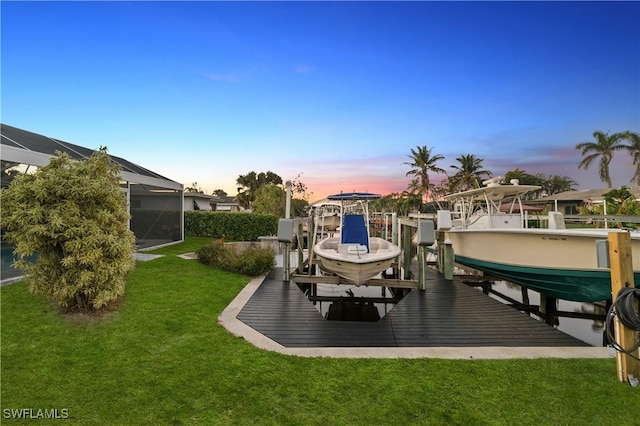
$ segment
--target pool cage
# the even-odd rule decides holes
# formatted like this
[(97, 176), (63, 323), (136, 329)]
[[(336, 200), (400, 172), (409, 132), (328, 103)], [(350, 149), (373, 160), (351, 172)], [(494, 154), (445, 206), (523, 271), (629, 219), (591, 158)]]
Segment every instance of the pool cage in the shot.
[[(130, 228), (136, 238), (136, 247), (140, 250), (183, 241), (183, 185), (155, 173), (138, 165), (121, 158), (110, 155), (113, 160), (121, 166), (121, 189), (126, 194), (131, 215)], [(56, 139), (2, 124), (1, 129), (0, 159), (1, 163), (1, 187), (6, 187), (19, 173), (31, 173), (39, 167), (47, 165), (57, 151), (68, 153), (71, 158), (82, 160), (94, 154), (93, 150)], [(12, 247), (2, 239), (1, 244), (2, 255), (1, 280), (17, 277), (22, 273), (11, 266), (13, 255)]]

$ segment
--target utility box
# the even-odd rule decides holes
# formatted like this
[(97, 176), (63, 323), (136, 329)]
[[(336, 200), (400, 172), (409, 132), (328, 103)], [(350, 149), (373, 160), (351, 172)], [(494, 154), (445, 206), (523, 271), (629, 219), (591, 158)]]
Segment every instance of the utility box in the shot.
[(277, 236), (279, 242), (286, 243), (291, 243), (293, 239), (293, 219), (280, 218), (278, 225), (278, 232)]
[(438, 230), (448, 230), (452, 228), (452, 216), (451, 211), (447, 210), (438, 210), (437, 213), (437, 226)]
[(435, 236), (435, 229), (434, 222), (431, 220), (420, 219), (418, 222), (418, 233), (417, 231), (418, 242), (417, 240), (419, 246), (429, 246), (433, 245), (436, 239)]

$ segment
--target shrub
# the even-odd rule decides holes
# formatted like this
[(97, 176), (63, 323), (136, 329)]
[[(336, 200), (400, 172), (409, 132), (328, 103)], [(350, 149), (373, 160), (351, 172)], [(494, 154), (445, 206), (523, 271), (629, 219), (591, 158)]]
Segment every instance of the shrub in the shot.
[(268, 214), (242, 213), (198, 211), (185, 211), (185, 236), (193, 236), (217, 238), (234, 241), (257, 241), (259, 236), (275, 235), (277, 231), (278, 219), (276, 216)]
[(199, 261), (209, 266), (216, 268), (249, 276), (257, 276), (268, 272), (275, 266), (274, 251), (268, 248), (250, 247), (238, 253), (234, 248), (225, 246), (223, 240), (214, 240), (210, 245), (202, 248), (197, 251)]
[[(72, 160), (67, 154), (60, 154), (34, 173), (20, 175), (7, 188), (2, 190), (2, 226), (6, 228), (5, 238), (16, 245), (14, 251), (20, 258), (15, 264), (26, 273), (31, 292), (52, 298), (65, 308), (98, 309), (116, 300), (124, 294), (127, 273), (136, 266), (133, 257), (135, 237), (128, 228), (129, 214), (126, 204), (126, 200), (119, 187), (119, 166), (111, 161), (105, 150), (101, 149), (85, 161)], [(24, 259), (36, 253), (38, 257), (33, 264)]]

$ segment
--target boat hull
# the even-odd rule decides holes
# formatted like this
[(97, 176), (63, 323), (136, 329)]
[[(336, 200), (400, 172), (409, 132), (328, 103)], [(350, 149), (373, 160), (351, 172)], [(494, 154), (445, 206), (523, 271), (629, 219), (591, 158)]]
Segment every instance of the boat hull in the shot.
[(321, 269), (327, 272), (334, 273), (344, 278), (357, 286), (362, 285), (390, 267), (401, 252), (400, 248), (382, 239), (374, 237), (370, 237), (370, 252), (366, 253), (361, 251), (353, 250), (349, 251), (350, 244), (340, 244), (340, 238), (331, 237), (320, 241), (314, 248), (314, 252), (318, 259)]
[(326, 230), (331, 231), (335, 231), (339, 228), (341, 220), (339, 215), (332, 215), (330, 216), (322, 216), (318, 218), (319, 226)]
[[(551, 297), (580, 302), (594, 302), (611, 298), (611, 281), (609, 268), (598, 267), (596, 240), (607, 240), (607, 230), (579, 230), (519, 229), (485, 229), (481, 230), (451, 230), (445, 233), (452, 244), (456, 263), (475, 269), (534, 290)], [(640, 284), (640, 235), (633, 235), (632, 240), (632, 254), (635, 285)]]

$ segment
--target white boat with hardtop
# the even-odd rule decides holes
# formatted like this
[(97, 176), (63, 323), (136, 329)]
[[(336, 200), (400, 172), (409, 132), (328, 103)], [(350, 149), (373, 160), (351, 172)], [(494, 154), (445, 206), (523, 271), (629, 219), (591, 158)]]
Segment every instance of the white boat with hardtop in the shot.
[[(438, 227), (452, 244), (456, 263), (534, 290), (550, 297), (581, 302), (594, 302), (611, 298), (611, 281), (609, 269), (598, 261), (597, 240), (607, 240), (609, 232), (628, 232), (620, 230), (587, 228), (566, 228), (563, 216), (560, 212), (548, 212), (548, 228), (528, 228), (527, 208), (522, 201), (522, 196), (541, 187), (530, 185), (519, 185), (517, 179), (506, 185), (499, 182), (501, 178), (495, 178), (485, 182), (486, 186), (449, 195), (443, 198), (454, 206), (454, 211), (442, 210), (438, 212)], [(632, 256), (636, 288), (640, 282), (640, 232), (631, 230)]]

